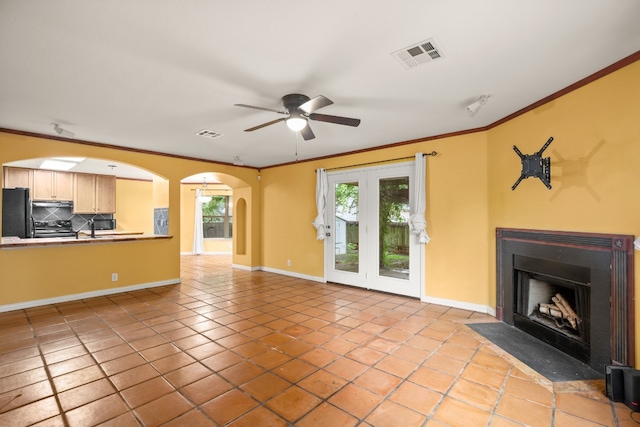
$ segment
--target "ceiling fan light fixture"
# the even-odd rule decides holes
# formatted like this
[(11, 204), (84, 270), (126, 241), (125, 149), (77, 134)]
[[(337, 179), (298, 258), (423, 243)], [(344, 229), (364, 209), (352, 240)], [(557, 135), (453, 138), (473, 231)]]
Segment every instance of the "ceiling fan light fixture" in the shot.
[(251, 132), (284, 121), (289, 129), (295, 132), (299, 132), (303, 139), (306, 141), (316, 138), (308, 121), (310, 120), (356, 127), (360, 124), (360, 119), (323, 114), (319, 114), (314, 111), (334, 103), (323, 95), (319, 95), (311, 99), (307, 96), (302, 94), (289, 94), (282, 97), (284, 110), (278, 110), (254, 106), (246, 104), (235, 104), (236, 106), (274, 112), (288, 116), (277, 119), (243, 130), (246, 132)]
[(289, 129), (290, 129), (295, 132), (301, 131), (303, 128), (307, 126), (307, 119), (302, 117), (298, 115), (292, 115), (292, 116), (287, 119), (286, 118), (286, 123)]

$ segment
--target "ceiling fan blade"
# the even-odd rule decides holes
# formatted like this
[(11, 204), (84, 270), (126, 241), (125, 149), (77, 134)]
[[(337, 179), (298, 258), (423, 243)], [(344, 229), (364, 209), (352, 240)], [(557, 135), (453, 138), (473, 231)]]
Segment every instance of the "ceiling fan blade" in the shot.
[(319, 121), (332, 123), (350, 126), (356, 127), (360, 124), (361, 120), (352, 118), (321, 114), (311, 113), (308, 117), (309, 119)]
[(306, 113), (309, 114), (319, 109), (327, 106), (333, 104), (333, 101), (321, 95), (320, 95), (300, 105), (299, 108)]
[(281, 110), (279, 110), (267, 108), (255, 106), (244, 104), (234, 104), (234, 106), (242, 107), (260, 110), (273, 112), (281, 114), (288, 114), (288, 112)]
[(245, 129), (245, 132), (249, 132), (257, 130), (276, 123), (286, 120), (286, 118), (279, 118), (256, 126), (251, 128)]
[(300, 132), (302, 135), (304, 140), (310, 140), (315, 138), (315, 136), (308, 123)]

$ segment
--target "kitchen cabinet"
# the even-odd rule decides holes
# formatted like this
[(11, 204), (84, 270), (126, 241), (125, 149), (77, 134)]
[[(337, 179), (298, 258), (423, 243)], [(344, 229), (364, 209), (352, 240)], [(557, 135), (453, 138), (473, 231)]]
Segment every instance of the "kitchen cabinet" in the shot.
[(115, 189), (116, 177), (108, 175), (96, 175), (92, 174), (76, 173), (74, 176), (74, 213), (98, 213), (102, 214), (115, 213)]
[(3, 188), (19, 188), (19, 187), (32, 189), (33, 181), (33, 174), (31, 169), (20, 168), (10, 167), (4, 167), (3, 172)]
[(115, 213), (116, 209), (116, 176), (100, 175), (96, 175), (96, 212), (101, 213)]
[(47, 170), (41, 170), (37, 169), (32, 171), (33, 175), (33, 183), (32, 200), (60, 200), (69, 201), (73, 200), (73, 173)]

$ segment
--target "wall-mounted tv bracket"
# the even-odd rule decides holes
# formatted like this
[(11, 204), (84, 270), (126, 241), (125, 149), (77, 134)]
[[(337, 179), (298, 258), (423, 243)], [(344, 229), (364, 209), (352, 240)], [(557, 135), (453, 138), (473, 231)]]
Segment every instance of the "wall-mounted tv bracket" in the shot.
[(520, 176), (512, 187), (513, 191), (523, 179), (531, 177), (538, 177), (548, 189), (552, 188), (550, 181), (550, 157), (544, 158), (541, 157), (543, 153), (553, 140), (553, 136), (547, 141), (539, 151), (531, 155), (523, 155), (519, 149), (514, 144), (513, 148), (520, 158), (522, 165), (522, 171)]

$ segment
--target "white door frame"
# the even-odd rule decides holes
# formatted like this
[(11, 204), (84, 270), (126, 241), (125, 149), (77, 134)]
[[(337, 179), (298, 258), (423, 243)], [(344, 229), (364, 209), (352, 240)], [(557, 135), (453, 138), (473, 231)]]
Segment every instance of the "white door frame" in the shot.
[[(325, 223), (331, 226), (327, 231), (332, 234), (325, 239), (324, 274), (325, 281), (329, 280), (365, 288), (406, 295), (406, 291), (402, 293), (394, 292), (393, 282), (404, 283), (404, 289), (409, 290), (408, 296), (424, 299), (424, 246), (417, 241), (417, 235), (410, 233), (410, 274), (409, 281), (400, 282), (404, 279), (391, 279), (387, 277), (378, 275), (377, 259), (372, 266), (373, 255), (378, 256), (378, 243), (371, 244), (372, 240), (377, 242), (378, 211), (366, 205), (377, 206), (378, 202), (371, 203), (369, 199), (377, 197), (379, 179), (388, 177), (401, 176), (409, 176), (409, 192), (410, 204), (416, 203), (413, 199), (413, 186), (415, 161), (412, 161), (337, 172), (328, 172), (327, 176), (329, 183)], [(334, 185), (340, 182), (358, 182), (360, 192), (359, 205), (359, 220), (364, 226), (359, 227), (359, 234), (360, 242), (366, 242), (359, 249), (359, 263), (360, 267), (358, 273), (344, 272), (335, 269), (335, 223), (334, 218), (335, 210)], [(374, 233), (367, 233), (366, 226), (372, 226), (376, 228)]]

